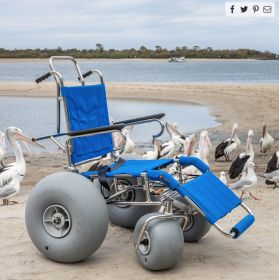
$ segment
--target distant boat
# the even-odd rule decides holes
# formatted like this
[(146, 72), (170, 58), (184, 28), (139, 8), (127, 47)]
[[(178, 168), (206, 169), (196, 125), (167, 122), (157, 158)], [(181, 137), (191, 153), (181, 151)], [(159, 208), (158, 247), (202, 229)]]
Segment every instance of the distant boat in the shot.
[(185, 57), (181, 57), (177, 58), (176, 57), (172, 57), (168, 59), (168, 62), (186, 62), (186, 61)]

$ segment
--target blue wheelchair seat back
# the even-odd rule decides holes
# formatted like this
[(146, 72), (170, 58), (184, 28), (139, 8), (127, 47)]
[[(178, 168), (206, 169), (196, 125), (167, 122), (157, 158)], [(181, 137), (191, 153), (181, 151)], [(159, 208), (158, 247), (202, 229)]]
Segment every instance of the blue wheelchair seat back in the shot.
[[(95, 85), (73, 86), (61, 87), (61, 95), (64, 99), (67, 126), (69, 131), (77, 131), (100, 127), (109, 125), (109, 119), (105, 86), (104, 84), (99, 84)], [(70, 156), (72, 164), (76, 164), (110, 153), (113, 149), (113, 145), (111, 133), (96, 135), (71, 139), (71, 154)]]

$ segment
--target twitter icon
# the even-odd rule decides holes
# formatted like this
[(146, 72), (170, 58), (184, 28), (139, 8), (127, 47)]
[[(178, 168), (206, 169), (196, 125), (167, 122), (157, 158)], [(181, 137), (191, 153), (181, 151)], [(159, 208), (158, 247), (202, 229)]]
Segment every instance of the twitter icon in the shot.
[(241, 8), (241, 12), (244, 13), (247, 11), (248, 7), (249, 6), (245, 6), (243, 7), (239, 7)]

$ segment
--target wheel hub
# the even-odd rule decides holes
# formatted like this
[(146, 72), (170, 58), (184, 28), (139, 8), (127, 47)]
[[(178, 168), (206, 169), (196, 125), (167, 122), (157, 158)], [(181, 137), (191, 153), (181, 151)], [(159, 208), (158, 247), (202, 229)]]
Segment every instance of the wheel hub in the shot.
[(47, 233), (56, 238), (61, 238), (67, 235), (69, 232), (71, 228), (71, 217), (67, 209), (64, 207), (60, 205), (51, 205), (45, 209), (43, 216), (43, 223), (44, 227), (47, 232)]
[(143, 255), (148, 255), (150, 251), (151, 247), (151, 242), (149, 234), (146, 230), (143, 235), (141, 242), (140, 240), (140, 244), (138, 248), (138, 249), (141, 253)]

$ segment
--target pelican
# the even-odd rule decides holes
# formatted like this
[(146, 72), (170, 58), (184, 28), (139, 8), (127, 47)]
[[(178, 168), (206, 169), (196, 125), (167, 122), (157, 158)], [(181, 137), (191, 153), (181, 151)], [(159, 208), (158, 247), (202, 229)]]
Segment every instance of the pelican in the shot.
[(279, 151), (277, 151), (271, 156), (269, 160), (266, 168), (265, 173), (263, 176), (265, 178), (266, 178), (265, 184), (270, 185), (274, 184), (276, 188), (277, 186), (277, 172), (279, 169)]
[(169, 122), (170, 133), (171, 132), (173, 136), (173, 141), (175, 146), (179, 148), (180, 151), (184, 146), (185, 140), (185, 136), (178, 131), (177, 128), (177, 123), (173, 123), (172, 126)]
[(133, 125), (129, 126), (128, 126), (124, 128), (123, 128), (122, 132), (126, 139), (125, 148), (124, 146), (123, 154), (128, 153), (132, 153), (134, 149), (135, 145), (134, 141), (131, 139), (130, 134), (133, 128)]
[(218, 145), (215, 150), (215, 160), (216, 160), (221, 157), (224, 156), (227, 161), (229, 161), (229, 157), (232, 152), (234, 152), (241, 143), (240, 139), (238, 137), (236, 132), (238, 128), (238, 124), (236, 123), (235, 123), (232, 128), (232, 130), (231, 137), (225, 140)]
[(274, 142), (274, 140), (272, 136), (268, 133), (266, 124), (264, 122), (263, 127), (263, 131), (262, 136), (260, 140), (260, 149), (261, 153), (266, 153), (269, 149), (270, 151)]
[(159, 158), (159, 152), (161, 144), (159, 140), (155, 139), (154, 142), (154, 150), (145, 152), (143, 155), (143, 158), (150, 160), (155, 160)]
[(245, 152), (242, 153), (236, 157), (233, 161), (231, 165), (228, 173), (231, 179), (234, 179), (241, 175), (242, 172), (247, 170), (248, 161), (249, 162), (254, 160), (254, 153), (252, 145), (253, 130), (249, 130), (248, 133), (247, 142)]
[(9, 199), (14, 196), (18, 194), (20, 190), (20, 184), (25, 175), (26, 171), (26, 165), (21, 147), (18, 141), (24, 141), (30, 143), (39, 147), (45, 148), (39, 144), (32, 141), (32, 139), (24, 135), (20, 129), (15, 127), (10, 127), (6, 129), (6, 135), (8, 140), (12, 146), (15, 153), (16, 161), (13, 163), (9, 164), (0, 170), (0, 198), (2, 198), (4, 203), (3, 205), (9, 205)]
[(1, 163), (0, 170), (2, 165), (2, 167), (4, 167), (3, 160), (5, 159), (7, 151), (6, 146), (5, 134), (1, 131), (0, 132), (0, 165)]
[(219, 180), (224, 184), (227, 186), (228, 184), (226, 176), (226, 174), (223, 170), (222, 172), (221, 170)]
[[(232, 190), (237, 189), (244, 189), (241, 194), (240, 199), (242, 199), (242, 198), (245, 193), (245, 189), (250, 188), (256, 185), (257, 183), (257, 178), (256, 174), (254, 170), (255, 164), (251, 161), (249, 161), (247, 167), (247, 172), (243, 172), (240, 179), (236, 182), (229, 186), (231, 187), (228, 187)], [(260, 200), (259, 199), (252, 195), (252, 194), (249, 190), (249, 195), (256, 200)]]
[(167, 131), (169, 135), (169, 141), (165, 143), (162, 144), (160, 148), (159, 154), (159, 158), (168, 158), (172, 156), (173, 155), (175, 146), (173, 138), (173, 134), (171, 126), (169, 122), (166, 122), (165, 126)]

